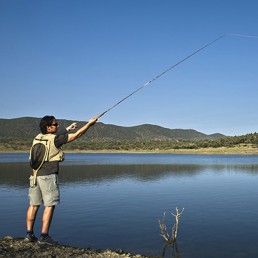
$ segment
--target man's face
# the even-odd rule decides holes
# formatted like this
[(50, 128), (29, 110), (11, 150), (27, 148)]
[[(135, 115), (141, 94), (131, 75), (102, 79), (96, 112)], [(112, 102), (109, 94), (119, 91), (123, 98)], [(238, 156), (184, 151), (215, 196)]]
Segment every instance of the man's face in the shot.
[(47, 126), (47, 132), (50, 133), (55, 133), (56, 132), (59, 125), (58, 124), (56, 120), (53, 120), (51, 126)]

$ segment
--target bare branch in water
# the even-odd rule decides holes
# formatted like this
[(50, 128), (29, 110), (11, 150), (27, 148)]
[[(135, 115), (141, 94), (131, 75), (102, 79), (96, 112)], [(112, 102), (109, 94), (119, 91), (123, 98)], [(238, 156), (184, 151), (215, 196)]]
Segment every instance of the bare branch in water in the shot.
[(175, 218), (176, 219), (176, 223), (174, 225), (172, 229), (172, 235), (173, 241), (176, 241), (178, 231), (179, 219), (182, 214), (184, 210), (184, 207), (180, 213), (179, 212), (178, 208), (176, 206), (176, 214), (171, 213)]
[(166, 212), (164, 212), (163, 217), (162, 223), (160, 220), (158, 220), (160, 229), (161, 231), (161, 235), (166, 242), (169, 243), (170, 243), (170, 237), (168, 233), (167, 232), (165, 221), (165, 216)]
[(163, 219), (162, 221), (158, 220), (160, 229), (161, 231), (161, 237), (169, 244), (174, 243), (176, 240), (178, 233), (178, 231), (179, 219), (182, 214), (184, 210), (184, 207), (180, 213), (177, 207), (176, 209), (176, 214), (171, 213), (175, 218), (176, 221), (172, 228), (171, 237), (167, 232), (167, 226), (166, 228), (165, 217), (166, 213), (165, 211), (163, 215)]

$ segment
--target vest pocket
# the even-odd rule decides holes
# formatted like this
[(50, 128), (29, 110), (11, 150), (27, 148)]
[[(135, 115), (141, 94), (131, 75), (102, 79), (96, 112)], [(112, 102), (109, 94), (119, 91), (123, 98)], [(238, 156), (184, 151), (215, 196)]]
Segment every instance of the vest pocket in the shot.
[(30, 185), (31, 188), (35, 188), (36, 186), (36, 177), (37, 176), (31, 175), (29, 179)]

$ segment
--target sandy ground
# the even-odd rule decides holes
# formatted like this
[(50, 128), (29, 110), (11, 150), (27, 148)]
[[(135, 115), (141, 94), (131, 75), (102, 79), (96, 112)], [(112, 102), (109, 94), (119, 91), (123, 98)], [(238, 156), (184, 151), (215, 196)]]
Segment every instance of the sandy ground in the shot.
[[(147, 153), (152, 153), (163, 154), (161, 153), (168, 154), (205, 154), (209, 155), (214, 154), (237, 155), (258, 155), (258, 148), (251, 146), (239, 146), (237, 147), (233, 147), (227, 148), (229, 147), (210, 148), (190, 149), (179, 149), (157, 150), (117, 150), (101, 150), (97, 151), (93, 150), (84, 150), (86, 151), (78, 150), (64, 150), (65, 153), (144, 153), (149, 154)], [(28, 153), (28, 151), (22, 151), (4, 150), (0, 150), (0, 153)]]

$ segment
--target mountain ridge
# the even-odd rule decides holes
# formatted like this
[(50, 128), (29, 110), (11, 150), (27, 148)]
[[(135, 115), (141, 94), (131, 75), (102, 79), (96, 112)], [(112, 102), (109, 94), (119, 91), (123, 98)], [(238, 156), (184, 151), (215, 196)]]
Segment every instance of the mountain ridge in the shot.
[[(149, 124), (145, 124), (127, 127), (111, 124), (105, 124), (101, 122), (97, 122), (83, 137), (88, 137), (86, 138), (92, 139), (96, 138), (104, 140), (172, 140), (176, 141), (181, 140), (192, 141), (208, 139), (217, 139), (226, 137), (225, 135), (218, 133), (214, 133), (209, 135), (197, 131), (193, 129), (173, 129), (167, 128), (157, 125)], [(35, 135), (39, 133), (39, 125), (41, 118), (33, 117), (20, 117), (18, 118), (0, 118), (0, 138), (8, 138), (31, 139), (35, 137)], [(58, 119), (58, 123), (62, 126), (66, 127), (72, 123), (77, 122), (79, 128), (84, 125), (87, 121), (75, 121), (64, 119)]]

